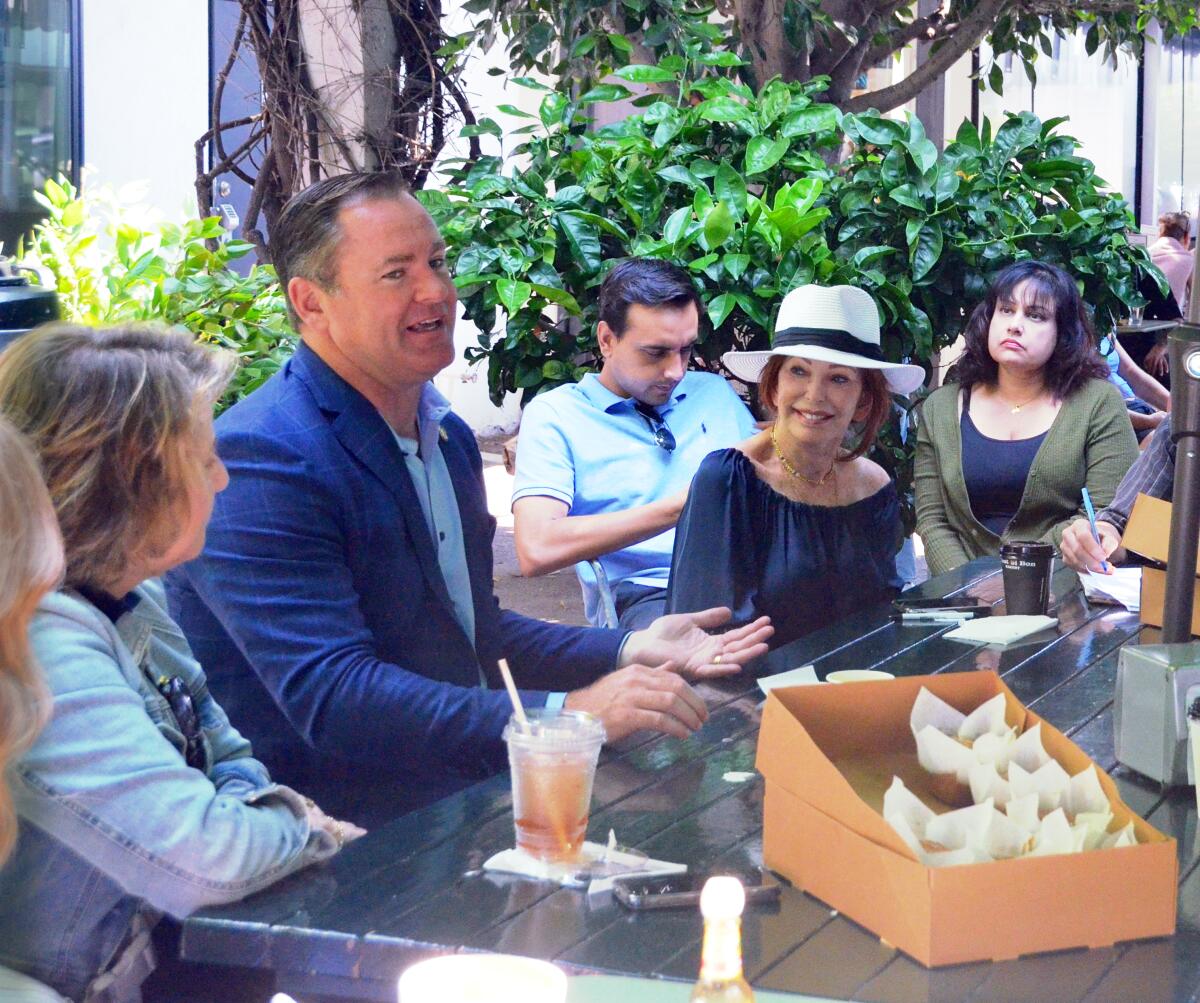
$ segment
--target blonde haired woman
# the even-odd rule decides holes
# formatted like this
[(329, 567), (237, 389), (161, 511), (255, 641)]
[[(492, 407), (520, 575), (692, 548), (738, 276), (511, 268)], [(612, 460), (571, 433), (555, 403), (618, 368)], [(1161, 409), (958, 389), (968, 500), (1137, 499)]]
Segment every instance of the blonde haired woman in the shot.
[[(41, 597), (57, 585), (63, 570), (62, 546), (53, 510), (32, 452), (11, 426), (0, 418), (0, 539), (5, 543), (0, 555), (0, 866), (7, 859), (16, 841), (17, 823), (11, 794), (4, 775), (6, 764), (29, 745), (49, 712), (49, 699), (29, 650), (28, 624)], [(15, 972), (0, 967), (0, 999), (55, 1000), (59, 997)]]
[(31, 742), (48, 711), (48, 698), (29, 651), (28, 624), (41, 597), (57, 585), (63, 570), (62, 546), (52, 507), (35, 460), (25, 443), (7, 422), (0, 420), (0, 504), (0, 540), (5, 541), (0, 557), (0, 865), (9, 856), (16, 839), (16, 820), (10, 793), (2, 775), (5, 765)]
[(29, 640), (53, 698), (52, 713), (42, 732), (9, 771), (21, 827), (16, 853), (0, 874), (0, 963), (46, 984), (70, 1000), (129, 1003), (140, 999), (140, 984), (154, 964), (148, 933), (161, 912), (181, 917), (204, 905), (236, 900), (311, 862), (327, 857), (361, 830), (329, 818), (307, 799), (273, 783), (215, 701), (182, 633), (167, 613), (158, 575), (200, 552), (214, 496), (228, 481), (214, 447), (211, 406), (227, 382), (233, 360), (199, 346), (187, 335), (146, 328), (93, 329), (60, 325), (27, 335), (0, 355), (0, 411), (26, 435), (38, 456), (64, 540), (65, 587), (40, 601)]

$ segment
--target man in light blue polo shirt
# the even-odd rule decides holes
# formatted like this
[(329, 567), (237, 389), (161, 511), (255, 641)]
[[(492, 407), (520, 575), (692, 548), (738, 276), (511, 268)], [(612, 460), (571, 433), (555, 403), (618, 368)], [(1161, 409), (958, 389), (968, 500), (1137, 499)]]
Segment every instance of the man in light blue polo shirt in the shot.
[(709, 452), (731, 446), (756, 431), (752, 415), (720, 375), (687, 370), (698, 332), (700, 300), (686, 271), (666, 261), (633, 258), (616, 265), (602, 284), (597, 339), (604, 361), (600, 373), (540, 395), (525, 408), (520, 431), (513, 501), (517, 555), (524, 575), (542, 575), (576, 563), (589, 621), (598, 625), (603, 617), (595, 580), (587, 561), (599, 558), (612, 589), (621, 626), (638, 630), (663, 612), (676, 524), (698, 465)]

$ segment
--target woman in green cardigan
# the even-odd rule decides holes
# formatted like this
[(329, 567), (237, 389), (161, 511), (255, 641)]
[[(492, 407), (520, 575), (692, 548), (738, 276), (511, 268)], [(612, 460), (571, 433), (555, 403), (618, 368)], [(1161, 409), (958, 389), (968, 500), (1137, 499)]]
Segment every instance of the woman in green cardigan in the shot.
[(1065, 526), (1083, 513), (1082, 490), (1086, 486), (1097, 509), (1109, 504), (1121, 479), (1138, 455), (1136, 438), (1118, 391), (1106, 380), (1107, 370), (1096, 350), (1090, 322), (1072, 278), (1055, 265), (1030, 260), (1009, 266), (996, 277), (984, 301), (973, 311), (964, 334), (965, 350), (957, 368), (957, 382), (945, 385), (924, 401), (919, 424), (915, 472), (917, 525), (931, 574), (941, 573), (980, 556), (997, 556), (1001, 542), (1042, 540), (1058, 546)]

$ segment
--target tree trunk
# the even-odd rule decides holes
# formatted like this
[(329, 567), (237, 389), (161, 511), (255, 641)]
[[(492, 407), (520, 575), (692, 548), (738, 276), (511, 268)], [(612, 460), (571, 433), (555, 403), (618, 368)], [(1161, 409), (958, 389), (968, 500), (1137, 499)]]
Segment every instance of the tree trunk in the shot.
[(733, 6), (742, 37), (750, 56), (756, 79), (760, 85), (776, 75), (786, 81), (805, 80), (810, 76), (808, 55), (791, 45), (785, 34), (783, 19), (784, 0), (734, 0)]

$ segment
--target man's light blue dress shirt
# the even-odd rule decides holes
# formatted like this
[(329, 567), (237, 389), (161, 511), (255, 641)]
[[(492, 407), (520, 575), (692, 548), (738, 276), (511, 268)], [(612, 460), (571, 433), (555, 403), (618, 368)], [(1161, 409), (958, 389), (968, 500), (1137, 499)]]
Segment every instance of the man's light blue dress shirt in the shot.
[[(438, 562), (456, 617), (470, 641), (475, 644), (475, 614), (457, 497), (439, 442), (442, 421), (451, 409), (449, 401), (431, 384), (425, 384), (418, 408), (418, 440), (402, 436), (392, 430), (417, 494), (436, 549)], [(562, 707), (566, 693), (551, 693), (546, 705), (550, 708)], [(486, 688), (486, 681), (481, 670), (480, 681)]]
[[(588, 374), (576, 384), (559, 387), (538, 396), (525, 407), (521, 423), (513, 501), (532, 496), (552, 497), (567, 504), (571, 517), (621, 511), (660, 500), (687, 488), (706, 454), (731, 446), (756, 432), (752, 415), (722, 377), (692, 370), (685, 375), (669, 401), (657, 410), (676, 440), (676, 450), (668, 451), (657, 444), (649, 422), (635, 410), (633, 398), (622, 398), (606, 388), (595, 374)], [(674, 528), (600, 559), (612, 587), (623, 580), (663, 589), (667, 584), (674, 541)], [(594, 577), (586, 563), (577, 564), (589, 622), (599, 623), (599, 601)]]

